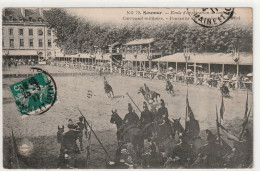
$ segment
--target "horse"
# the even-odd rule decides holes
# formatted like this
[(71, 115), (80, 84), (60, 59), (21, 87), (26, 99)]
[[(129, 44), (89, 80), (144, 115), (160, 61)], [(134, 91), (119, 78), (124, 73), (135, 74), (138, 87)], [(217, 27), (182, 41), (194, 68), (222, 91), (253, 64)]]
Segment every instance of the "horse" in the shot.
[(153, 122), (153, 131), (152, 129), (153, 140), (155, 143), (158, 150), (165, 153), (167, 157), (170, 157), (177, 143), (175, 142), (174, 141), (172, 135), (172, 128), (170, 123), (166, 121), (166, 118), (160, 117), (156, 117)]
[(114, 97), (113, 89), (112, 88), (109, 84), (110, 83), (104, 82), (104, 86), (105, 92), (109, 98)]
[(146, 101), (148, 102), (149, 100), (149, 96), (143, 88), (144, 87), (140, 87), (138, 93), (138, 94), (141, 93)]
[(169, 93), (173, 95), (174, 95), (174, 91), (172, 83), (168, 80), (166, 82), (166, 89), (167, 93)]
[(154, 91), (150, 91), (149, 94), (149, 99), (153, 100), (154, 103), (156, 99), (156, 102), (158, 102), (157, 97), (160, 97), (160, 94)]
[(117, 137), (117, 141), (121, 140), (120, 139), (120, 131), (118, 131), (118, 130), (121, 126), (122, 125), (122, 121), (121, 117), (117, 114), (117, 110), (113, 111), (115, 110), (110, 111), (112, 112), (111, 119), (110, 118), (110, 123), (115, 124), (116, 124), (117, 130), (117, 134), (116, 133)]
[(224, 83), (220, 88), (221, 93), (223, 97), (230, 97), (229, 90), (228, 88)]
[[(136, 127), (132, 127), (125, 133), (124, 138), (125, 143), (126, 143), (130, 142), (133, 146), (136, 154), (139, 158), (140, 157), (142, 156), (142, 151), (144, 147), (143, 131), (140, 129)], [(110, 121), (112, 124), (116, 124), (117, 126), (117, 141), (118, 139), (119, 141), (121, 132), (119, 134), (119, 130), (124, 126), (122, 121), (123, 121), (121, 117), (119, 116), (117, 112), (112, 110), (112, 113)]]
[[(194, 154), (198, 154), (199, 152), (199, 150), (202, 145), (202, 141), (200, 137), (194, 138), (192, 136), (192, 138), (188, 136), (188, 142), (192, 147), (192, 151)], [(180, 120), (181, 118), (177, 119), (172, 119), (173, 121), (172, 126), (174, 130), (178, 132), (178, 135), (180, 135), (180, 133), (185, 136), (187, 136), (186, 133), (185, 129), (183, 127), (180, 122)], [(197, 128), (192, 128), (195, 129)], [(192, 125), (194, 125), (193, 123)]]
[[(75, 137), (68, 136), (64, 135), (64, 125), (60, 128), (58, 125), (57, 138), (57, 142), (61, 144), (60, 153), (58, 157), (58, 161), (57, 166), (59, 168), (86, 168), (87, 166), (87, 161), (86, 163), (87, 158), (87, 154), (79, 152), (78, 148), (75, 147), (74, 144), (67, 143), (70, 142), (72, 138), (78, 138), (78, 135), (75, 134)], [(76, 143), (75, 145), (77, 146)]]

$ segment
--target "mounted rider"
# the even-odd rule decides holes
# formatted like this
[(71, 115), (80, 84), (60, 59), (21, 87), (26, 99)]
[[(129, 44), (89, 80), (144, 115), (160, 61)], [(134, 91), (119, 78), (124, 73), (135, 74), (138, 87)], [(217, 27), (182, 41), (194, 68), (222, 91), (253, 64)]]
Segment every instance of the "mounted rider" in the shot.
[(162, 117), (166, 119), (168, 121), (169, 121), (168, 117), (169, 115), (168, 114), (168, 110), (165, 106), (165, 103), (163, 99), (159, 100), (161, 101), (160, 104), (161, 106), (158, 110), (158, 117)]
[(126, 114), (123, 120), (122, 127), (121, 125), (120, 131), (122, 132), (121, 136), (120, 141), (123, 141), (124, 137), (124, 136), (128, 130), (130, 130), (132, 128), (137, 127), (140, 121), (138, 116), (134, 111), (132, 106), (129, 102), (128, 105), (128, 109), (129, 113)]
[[(158, 109), (157, 116), (155, 117), (162, 118), (165, 120), (165, 124), (170, 125), (171, 125), (170, 122), (169, 118), (167, 117), (169, 117), (168, 113), (168, 109), (165, 107), (165, 103), (163, 99), (161, 99), (160, 102), (161, 107)], [(172, 129), (170, 129), (172, 138), (174, 137), (174, 133), (173, 133)]]
[(146, 92), (149, 93), (150, 91), (149, 87), (144, 83), (144, 87)]
[[(154, 119), (152, 112), (149, 111), (147, 103), (144, 100), (143, 105), (143, 109), (145, 110), (141, 112), (140, 123), (140, 127), (141, 129), (145, 129), (152, 124), (152, 123)], [(151, 129), (147, 129), (145, 133), (145, 137), (150, 137), (152, 132), (151, 133)]]
[(104, 77), (104, 85), (108, 84), (108, 82), (105, 77), (104, 75), (103, 79)]

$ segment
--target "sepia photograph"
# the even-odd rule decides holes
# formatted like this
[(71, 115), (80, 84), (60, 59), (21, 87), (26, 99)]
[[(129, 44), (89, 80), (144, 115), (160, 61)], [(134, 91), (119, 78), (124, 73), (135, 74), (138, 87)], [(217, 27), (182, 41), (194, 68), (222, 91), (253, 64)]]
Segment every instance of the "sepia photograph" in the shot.
[(254, 168), (253, 121), (254, 123), (253, 88), (253, 8), (218, 7), (200, 8), (118, 8), (86, 8), (4, 7), (2, 12), (2, 158), (3, 168), (8, 169), (227, 169)]

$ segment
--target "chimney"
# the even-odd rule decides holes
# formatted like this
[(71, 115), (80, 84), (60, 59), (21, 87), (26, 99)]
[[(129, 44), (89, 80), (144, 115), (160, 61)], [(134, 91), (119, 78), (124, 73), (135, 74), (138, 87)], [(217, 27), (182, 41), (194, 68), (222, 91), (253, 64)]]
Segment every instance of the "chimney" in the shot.
[(21, 8), (21, 13), (23, 18), (25, 18), (25, 8)]
[(3, 8), (2, 11), (2, 15), (5, 16), (6, 16), (6, 9)]
[(43, 9), (41, 8), (39, 8), (39, 13), (42, 18), (43, 18)]

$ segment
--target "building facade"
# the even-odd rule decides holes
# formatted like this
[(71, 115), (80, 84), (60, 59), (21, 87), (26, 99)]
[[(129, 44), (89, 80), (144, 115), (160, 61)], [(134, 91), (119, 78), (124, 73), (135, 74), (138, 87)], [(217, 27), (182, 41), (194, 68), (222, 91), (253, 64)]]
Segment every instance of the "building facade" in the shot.
[(2, 54), (4, 59), (30, 59), (39, 60), (46, 59), (55, 58), (56, 54), (57, 48), (54, 43), (55, 37), (51, 29), (47, 28), (47, 24), (44, 17), (44, 10), (40, 8), (5, 8), (2, 12)]

